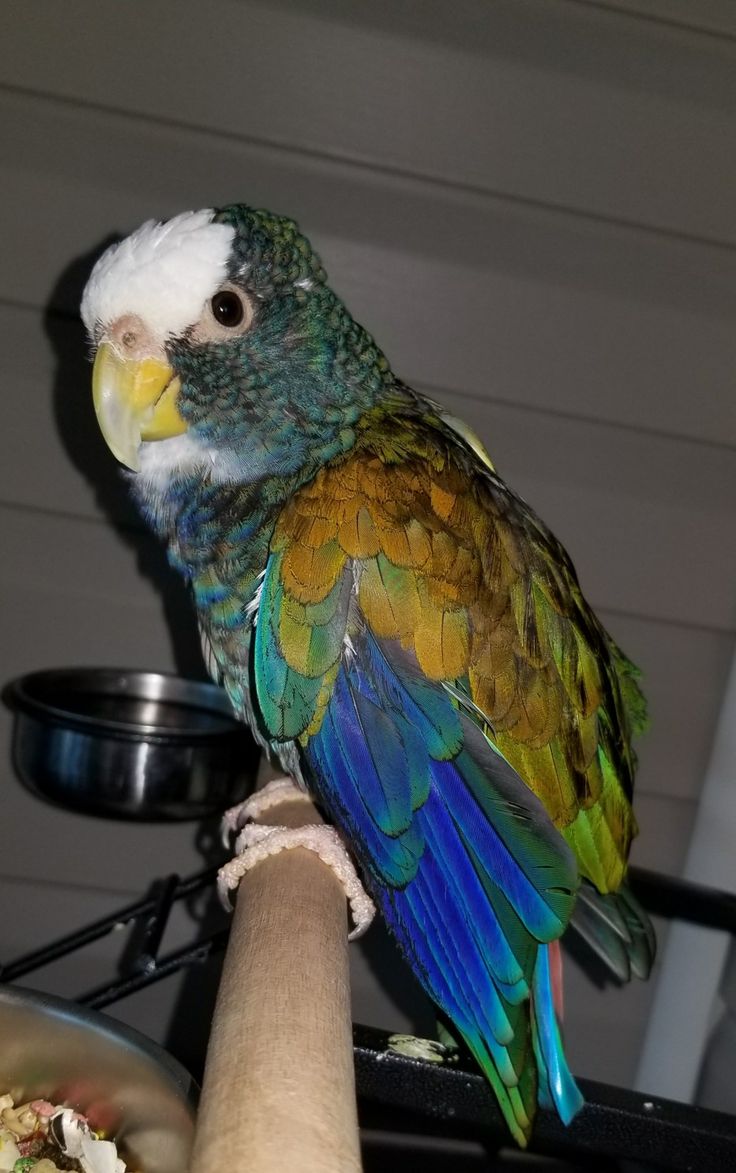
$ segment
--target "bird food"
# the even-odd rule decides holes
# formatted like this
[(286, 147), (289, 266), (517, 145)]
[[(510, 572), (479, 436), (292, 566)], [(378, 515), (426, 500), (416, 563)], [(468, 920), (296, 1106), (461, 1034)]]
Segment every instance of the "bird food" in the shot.
[(126, 1173), (128, 1167), (118, 1153), (115, 1143), (93, 1130), (86, 1119), (71, 1108), (38, 1099), (17, 1105), (10, 1094), (0, 1095), (0, 1173), (57, 1173), (72, 1170), (82, 1173)]

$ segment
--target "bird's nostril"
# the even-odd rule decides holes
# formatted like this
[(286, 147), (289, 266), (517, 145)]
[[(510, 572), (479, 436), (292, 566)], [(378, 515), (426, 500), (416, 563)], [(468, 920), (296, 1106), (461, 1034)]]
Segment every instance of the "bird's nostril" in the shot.
[(130, 349), (135, 346), (137, 339), (136, 333), (132, 331), (126, 331), (121, 337), (122, 344), (125, 348)]

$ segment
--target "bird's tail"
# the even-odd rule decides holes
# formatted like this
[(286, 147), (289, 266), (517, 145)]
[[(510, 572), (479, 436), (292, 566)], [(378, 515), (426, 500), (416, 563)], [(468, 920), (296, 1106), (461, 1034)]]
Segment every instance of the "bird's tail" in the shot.
[(500, 1076), (497, 1065), (480, 1038), (464, 1034), (465, 1040), (492, 1087), (507, 1125), (521, 1147), (526, 1145), (535, 1115), (537, 1106), (556, 1112), (565, 1125), (569, 1124), (584, 1103), (583, 1097), (571, 1072), (565, 1054), (561, 1034), (560, 983), (560, 950), (559, 941), (538, 947), (529, 1002), (522, 1010), (519, 1019), (528, 1017), (526, 1022), (517, 1021), (515, 1041), (517, 1050), (530, 1043), (533, 1057), (520, 1064), (518, 1084), (509, 1087)]
[(653, 928), (648, 916), (625, 883), (615, 892), (602, 894), (585, 880), (579, 888), (576, 904), (570, 921), (569, 932), (575, 932), (603, 962), (618, 981), (627, 983), (633, 975), (646, 981), (650, 973), (656, 953), (656, 942)]
[(559, 941), (540, 946), (537, 953), (531, 996), (531, 1032), (538, 1074), (537, 1100), (542, 1107), (555, 1110), (565, 1125), (569, 1123), (583, 1104), (583, 1097), (570, 1071), (564, 1052), (560, 1031), (561, 1007), (561, 974)]

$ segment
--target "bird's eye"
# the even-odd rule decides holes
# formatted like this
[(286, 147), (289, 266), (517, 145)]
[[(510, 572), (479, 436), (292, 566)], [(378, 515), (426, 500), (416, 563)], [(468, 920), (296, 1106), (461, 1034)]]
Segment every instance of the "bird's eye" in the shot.
[(215, 294), (211, 300), (211, 310), (216, 321), (221, 325), (228, 328), (235, 328), (242, 323), (245, 313), (242, 300), (234, 291), (226, 289)]

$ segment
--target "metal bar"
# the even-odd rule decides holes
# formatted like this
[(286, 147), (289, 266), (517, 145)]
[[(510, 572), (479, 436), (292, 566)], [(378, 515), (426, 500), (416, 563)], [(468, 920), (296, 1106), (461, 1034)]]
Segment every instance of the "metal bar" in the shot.
[(204, 963), (208, 958), (225, 949), (229, 934), (229, 929), (215, 931), (201, 939), (196, 944), (186, 946), (168, 954), (156, 962), (152, 968), (139, 971), (100, 986), (77, 998), (77, 1002), (95, 1009), (101, 1009), (175, 973), (185, 966)]
[(119, 967), (120, 973), (146, 973), (156, 968), (156, 959), (179, 883), (179, 877), (174, 874), (154, 882), (149, 893), (153, 906), (150, 912), (144, 915), (140, 914), (135, 918), (134, 927), (122, 956)]
[[(147, 896), (80, 929), (65, 935), (45, 946), (4, 965), (0, 965), (0, 979), (4, 982), (14, 981), (35, 969), (41, 968), (101, 938), (120, 927), (141, 916), (149, 916), (155, 910), (157, 895)], [(171, 900), (178, 901), (212, 884), (217, 873), (217, 867), (210, 867), (179, 882)]]
[[(585, 1080), (579, 1080), (587, 1104), (567, 1128), (551, 1111), (540, 1111), (534, 1130), (531, 1151), (552, 1156), (579, 1156), (582, 1152), (602, 1158), (641, 1161), (649, 1168), (696, 1173), (732, 1173), (736, 1166), (736, 1120), (731, 1116)], [(506, 1147), (509, 1138), (490, 1088), (470, 1059), (458, 1054), (450, 1063), (427, 1062), (396, 1053), (389, 1041), (392, 1036), (369, 1028), (356, 1027), (354, 1034), (357, 1087), (364, 1109), (361, 1121), (371, 1122), (370, 1110), (377, 1105), (392, 1109), (395, 1130), (409, 1133), (435, 1131), (444, 1136), (474, 1137)]]
[(650, 913), (725, 931), (736, 937), (736, 895), (731, 893), (681, 878), (666, 876), (646, 869), (631, 867), (628, 872), (632, 889)]

